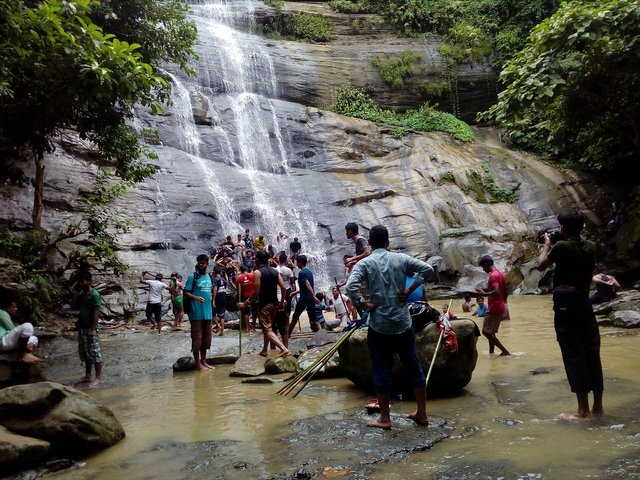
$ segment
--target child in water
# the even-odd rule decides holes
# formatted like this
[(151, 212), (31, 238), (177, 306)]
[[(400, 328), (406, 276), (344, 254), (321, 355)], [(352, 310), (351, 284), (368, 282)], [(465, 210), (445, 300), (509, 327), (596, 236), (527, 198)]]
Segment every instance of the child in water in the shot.
[(480, 295), (477, 298), (477, 306), (476, 311), (471, 315), (473, 316), (484, 317), (486, 312), (488, 308), (488, 305), (484, 303), (484, 296)]

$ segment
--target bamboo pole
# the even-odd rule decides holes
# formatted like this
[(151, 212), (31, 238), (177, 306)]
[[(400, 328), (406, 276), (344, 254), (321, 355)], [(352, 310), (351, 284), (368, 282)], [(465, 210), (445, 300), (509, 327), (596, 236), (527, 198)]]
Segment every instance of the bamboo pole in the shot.
[[(426, 378), (425, 383), (425, 389), (427, 388), (428, 382), (431, 375), (436, 358), (438, 352), (440, 348), (441, 343), (444, 333), (445, 329), (443, 325), (442, 331), (441, 329), (439, 336), (429, 368)], [(445, 315), (449, 313), (451, 305), (453, 299), (451, 299), (448, 306), (447, 311)]]
[[(244, 312), (244, 308), (240, 310), (240, 314), (239, 319), (240, 317), (239, 326), (239, 359), (242, 355), (242, 334), (243, 330)], [(237, 287), (238, 302), (240, 302), (242, 298), (241, 292), (242, 290), (242, 284), (238, 282)]]

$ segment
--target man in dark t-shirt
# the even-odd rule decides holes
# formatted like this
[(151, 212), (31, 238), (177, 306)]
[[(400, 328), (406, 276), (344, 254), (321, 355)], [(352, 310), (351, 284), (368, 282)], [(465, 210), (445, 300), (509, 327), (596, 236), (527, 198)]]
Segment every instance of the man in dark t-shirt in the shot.
[(346, 237), (355, 244), (355, 255), (344, 259), (345, 267), (352, 268), (360, 260), (370, 255), (371, 251), (370, 247), (366, 239), (358, 234), (359, 228), (356, 223), (351, 222), (346, 224), (345, 229)]
[[(257, 253), (256, 258), (258, 269), (254, 271), (254, 290), (250, 297), (245, 301), (238, 304), (238, 308), (245, 309), (254, 300), (258, 299), (259, 317), (259, 321), (262, 329), (264, 340), (263, 347), (259, 354), (263, 356), (268, 356), (268, 352), (267, 348), (270, 342), (276, 345), (281, 351), (280, 356), (289, 356), (291, 353), (279, 339), (272, 329), (276, 315), (279, 309), (284, 309), (285, 295), (286, 289), (281, 276), (275, 268), (268, 266), (269, 256), (267, 252), (263, 251)], [(277, 288), (281, 289), (281, 301), (278, 301)]]
[(300, 255), (301, 249), (301, 243), (298, 238), (299, 237), (294, 237), (293, 241), (290, 244), (291, 259), (292, 258), (294, 258)]
[[(584, 217), (578, 212), (567, 212), (558, 216), (562, 238), (552, 247), (549, 234), (545, 234), (545, 241), (537, 261), (537, 267), (541, 272), (554, 263), (555, 269), (553, 282), (554, 324), (558, 343), (560, 347), (567, 376), (572, 391), (577, 395), (578, 410), (576, 414), (564, 415), (565, 419), (571, 421), (590, 421), (593, 415), (604, 416), (602, 399), (603, 395), (603, 376), (600, 355), (600, 336), (598, 326), (588, 296), (595, 260), (595, 243), (581, 239), (580, 234), (584, 226)], [(588, 393), (593, 390), (593, 408), (590, 412)]]
[(316, 320), (315, 305), (321, 302), (315, 297), (314, 284), (314, 279), (313, 272), (307, 266), (307, 259), (305, 255), (299, 255), (296, 260), (297, 266), (300, 270), (298, 274), (298, 289), (290, 294), (293, 296), (300, 294), (289, 326), (289, 335), (290, 337), (303, 311), (307, 311), (311, 330), (315, 332), (320, 330), (321, 326)]

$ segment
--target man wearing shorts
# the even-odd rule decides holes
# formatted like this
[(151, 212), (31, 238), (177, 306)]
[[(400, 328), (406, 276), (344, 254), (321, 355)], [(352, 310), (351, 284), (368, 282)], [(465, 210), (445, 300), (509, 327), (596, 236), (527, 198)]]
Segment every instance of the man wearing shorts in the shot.
[[(263, 356), (268, 356), (268, 346), (270, 342), (276, 345), (281, 351), (280, 356), (289, 356), (290, 352), (286, 346), (280, 341), (272, 329), (278, 310), (284, 308), (286, 290), (284, 282), (276, 269), (268, 265), (269, 257), (268, 252), (262, 251), (257, 253), (256, 257), (258, 269), (254, 271), (254, 290), (251, 296), (244, 302), (239, 303), (238, 307), (242, 309), (246, 308), (253, 300), (258, 299), (259, 319), (264, 338), (263, 349), (258, 353)], [(277, 292), (279, 287), (281, 295), (281, 299), (279, 302)]]
[(496, 345), (501, 351), (501, 356), (506, 356), (511, 354), (502, 344), (496, 336), (501, 322), (505, 313), (508, 294), (506, 278), (494, 265), (492, 257), (488, 255), (483, 255), (479, 260), (479, 265), (485, 272), (489, 274), (487, 289), (477, 288), (476, 291), (488, 297), (488, 308), (483, 321), (482, 334), (488, 339), (489, 345), (489, 353), (493, 355)]
[(148, 280), (144, 277), (150, 272), (143, 271), (140, 280), (141, 283), (149, 285), (149, 295), (146, 307), (146, 317), (153, 327), (157, 328), (159, 334), (161, 331), (162, 303), (162, 290), (171, 288), (167, 284), (163, 282), (163, 274), (156, 274), (154, 280)]
[(202, 372), (215, 369), (206, 362), (206, 352), (211, 346), (213, 311), (213, 283), (211, 277), (207, 274), (207, 270), (209, 263), (209, 256), (205, 254), (201, 254), (197, 258), (196, 272), (189, 275), (185, 284), (184, 295), (191, 299), (191, 309), (189, 315), (191, 330), (192, 348), (197, 370)]
[(295, 287), (295, 282), (292, 269), (287, 266), (287, 257), (286, 253), (282, 252), (279, 255), (278, 260), (279, 264), (276, 268), (284, 282), (285, 286), (284, 309), (278, 311), (276, 318), (276, 324), (274, 330), (280, 333), (284, 345), (288, 348), (289, 332), (289, 318), (291, 311), (291, 294)]
[[(254, 288), (254, 276), (253, 271), (248, 271), (246, 266), (242, 265), (240, 268), (241, 273), (237, 278), (237, 288), (241, 295), (241, 303), (246, 301), (253, 294)], [(254, 301), (246, 308), (240, 310), (243, 319), (242, 330), (247, 333), (256, 331), (256, 322), (258, 315), (257, 303)], [(248, 322), (251, 314), (251, 323)]]
[[(74, 291), (74, 302), (79, 309), (79, 313), (77, 322), (79, 355), (82, 363), (85, 363), (85, 375), (79, 384), (90, 383), (90, 387), (99, 386), (101, 379), (102, 363), (98, 323), (101, 298), (99, 292), (91, 286), (92, 276), (90, 272), (82, 270), (78, 274), (76, 278), (79, 291)], [(91, 382), (92, 365), (95, 366), (95, 380)]]

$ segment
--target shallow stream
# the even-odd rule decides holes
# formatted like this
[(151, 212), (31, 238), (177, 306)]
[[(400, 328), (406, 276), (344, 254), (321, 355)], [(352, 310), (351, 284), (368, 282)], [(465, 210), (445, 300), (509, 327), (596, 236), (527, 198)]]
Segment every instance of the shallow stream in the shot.
[[(402, 460), (382, 462), (375, 465), (371, 477), (375, 479), (474, 478), (640, 478), (640, 414), (639, 332), (601, 326), (606, 416), (589, 424), (567, 424), (558, 419), (559, 413), (576, 411), (575, 397), (569, 390), (553, 330), (550, 297), (527, 296), (510, 298), (511, 320), (502, 323), (498, 337), (513, 354), (509, 357), (489, 356), (486, 339), (478, 339), (479, 358), (472, 380), (461, 396), (454, 398), (428, 400), (429, 415), (452, 419), (456, 425), (450, 437), (426, 451), (412, 454)], [(346, 410), (361, 408), (371, 396), (356, 389), (345, 379), (320, 380), (312, 382), (296, 399), (283, 398), (275, 394), (280, 384), (246, 384), (227, 375), (231, 367), (219, 366), (213, 374), (192, 372), (173, 374), (169, 368), (174, 358), (187, 353), (163, 351), (154, 360), (162, 373), (142, 373), (118, 387), (118, 378), (109, 378), (109, 362), (105, 360), (106, 385), (89, 393), (114, 411), (124, 426), (127, 436), (121, 443), (88, 459), (83, 467), (53, 475), (65, 479), (159, 478), (178, 479), (195, 477), (210, 458), (201, 451), (193, 457), (189, 449), (193, 442), (221, 441), (227, 447), (209, 455), (227, 455), (228, 463), (236, 468), (244, 462), (261, 465), (259, 472), (253, 469), (245, 478), (281, 478), (282, 472), (294, 473), (283, 456), (280, 438), (290, 433), (294, 421), (321, 414), (339, 416)], [(394, 400), (392, 412), (410, 413), (415, 406), (410, 400)], [(362, 438), (373, 448), (388, 435), (395, 435), (392, 429), (372, 439)], [(309, 458), (313, 458), (323, 446), (309, 443)], [(237, 478), (237, 473), (228, 475), (221, 470), (214, 478)], [(140, 335), (140, 341), (154, 342), (154, 335)], [(214, 354), (223, 345), (214, 338)], [(345, 463), (352, 453), (345, 451)], [(108, 345), (103, 353), (108, 360)]]

